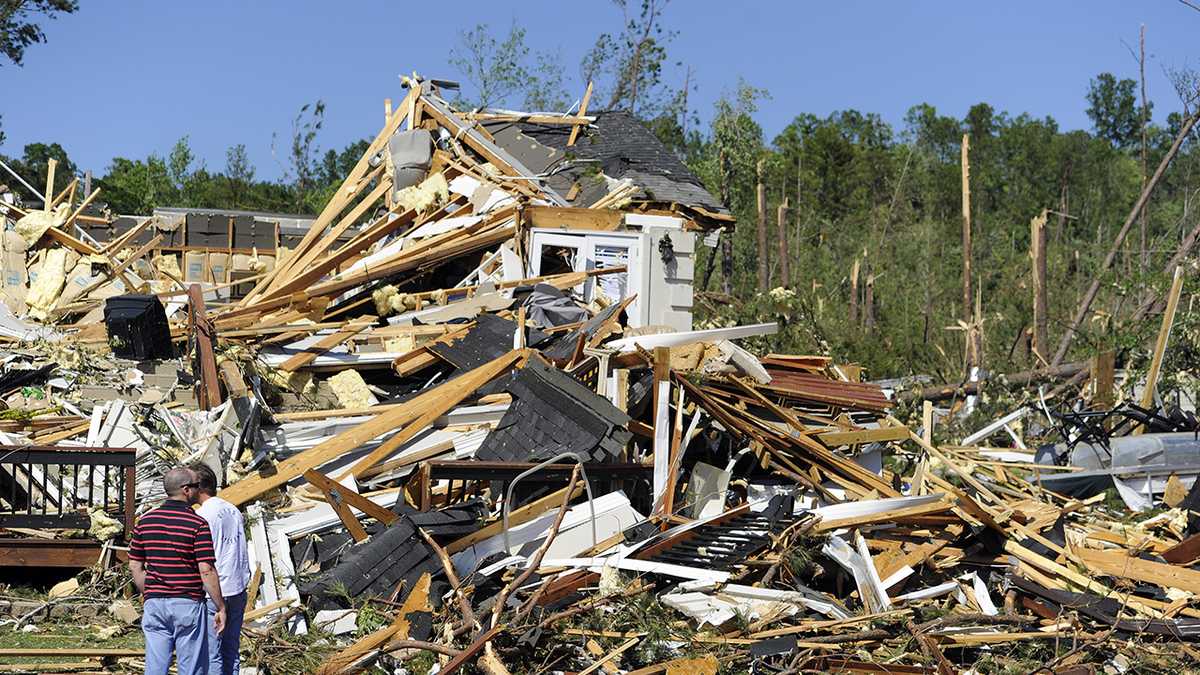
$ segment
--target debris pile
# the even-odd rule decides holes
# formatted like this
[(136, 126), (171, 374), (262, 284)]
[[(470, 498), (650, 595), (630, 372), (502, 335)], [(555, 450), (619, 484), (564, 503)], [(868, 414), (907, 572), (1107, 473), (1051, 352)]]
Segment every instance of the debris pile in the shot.
[[(219, 496), (246, 510), (253, 574), (245, 628), (250, 662), (264, 672), (381, 670), (516, 672), (939, 672), (998, 670), (1018, 657), (1056, 673), (1104, 662), (1118, 671), (1197, 655), (1188, 643), (1200, 635), (1200, 494), (1195, 415), (1158, 408), (1153, 395), (1100, 414), (1026, 406), (956, 443), (934, 442), (935, 419), (960, 412), (925, 404), (920, 424), (904, 424), (902, 395), (866, 380), (860, 368), (822, 356), (751, 353), (737, 341), (771, 335), (774, 324), (692, 330), (692, 283), (697, 242), (734, 226), (727, 210), (635, 120), (621, 112), (567, 115), (454, 110), (439, 92), (446, 82), (406, 78), (408, 93), (320, 215), (285, 245), (278, 228), (258, 245), (259, 219), (231, 213), (225, 248), (187, 243), (217, 216), (127, 219), (122, 232), (100, 215), (86, 221), (113, 238), (89, 243), (80, 219), (96, 192), (74, 207), (74, 186), (41, 211), (6, 205), (17, 226), (6, 234), (0, 429), (0, 561), (5, 565), (113, 565), (136, 516), (160, 503), (162, 472), (178, 463), (205, 462), (224, 484)], [(1130, 509), (1104, 500), (1113, 484)], [(1002, 430), (1004, 447), (981, 445)], [(1035, 451), (1025, 441), (1060, 439)]]

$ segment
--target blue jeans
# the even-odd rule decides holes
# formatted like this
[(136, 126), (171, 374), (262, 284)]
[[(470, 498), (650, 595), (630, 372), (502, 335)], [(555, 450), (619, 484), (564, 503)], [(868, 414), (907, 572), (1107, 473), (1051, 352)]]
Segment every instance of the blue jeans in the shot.
[(145, 637), (145, 674), (150, 675), (167, 675), (173, 654), (178, 658), (178, 675), (205, 675), (209, 672), (208, 653), (209, 618), (203, 601), (179, 597), (166, 598), (150, 598), (144, 601), (142, 624)]
[[(238, 595), (224, 597), (226, 612), (226, 622), (222, 633), (210, 636), (208, 652), (209, 656), (208, 672), (212, 675), (237, 675), (240, 671), (240, 634), (248, 595), (244, 591)], [(216, 611), (215, 605), (209, 599), (207, 603), (207, 614), (210, 624)]]

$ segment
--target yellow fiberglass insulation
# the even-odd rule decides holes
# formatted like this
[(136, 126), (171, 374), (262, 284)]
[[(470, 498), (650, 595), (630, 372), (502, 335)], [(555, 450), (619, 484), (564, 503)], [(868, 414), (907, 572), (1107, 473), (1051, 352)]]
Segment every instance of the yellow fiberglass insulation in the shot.
[(344, 370), (329, 378), (328, 383), (335, 394), (341, 406), (347, 408), (364, 408), (379, 404), (378, 400), (368, 388), (361, 375), (356, 370)]
[(59, 205), (53, 212), (42, 210), (36, 210), (30, 211), (16, 222), (14, 229), (25, 241), (28, 246), (32, 246), (52, 227), (57, 227), (65, 221), (69, 214), (68, 205), (64, 203)]
[(430, 176), (417, 185), (400, 190), (395, 195), (394, 202), (404, 210), (411, 209), (423, 214), (434, 210), (449, 200), (449, 190), (447, 181), (442, 173), (437, 173)]
[(73, 267), (79, 255), (65, 248), (56, 248), (48, 251), (35, 280), (31, 285), (26, 298), (29, 317), (42, 321), (49, 319), (49, 311), (57, 301), (64, 284), (68, 268)]
[(101, 508), (97, 507), (90, 512), (91, 525), (88, 530), (88, 534), (101, 541), (105, 541), (113, 539), (122, 533), (124, 528), (123, 524), (118, 520), (113, 518), (106, 513)]
[(400, 293), (394, 285), (387, 285), (372, 291), (372, 297), (379, 317), (387, 316), (421, 308), (422, 303), (416, 295)]

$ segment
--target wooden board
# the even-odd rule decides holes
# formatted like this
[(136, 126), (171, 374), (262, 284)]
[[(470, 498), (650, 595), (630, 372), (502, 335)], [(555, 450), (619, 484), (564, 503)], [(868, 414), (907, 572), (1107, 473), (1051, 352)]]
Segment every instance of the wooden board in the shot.
[(1200, 571), (1176, 565), (1161, 563), (1129, 556), (1123, 551), (1101, 551), (1092, 549), (1078, 548), (1073, 552), (1091, 571), (1109, 576), (1146, 582), (1158, 585), (1165, 588), (1175, 588), (1195, 594), (1200, 594)]
[(221, 491), (219, 496), (235, 505), (243, 504), (302, 475), (305, 471), (318, 467), (363, 444), (416, 418), (461, 384), (462, 378), (466, 378), (501, 361), (509, 368), (521, 356), (521, 352), (512, 352), (496, 361), (426, 391), (409, 401), (292, 457), (274, 466), (270, 472), (263, 471), (246, 477)]

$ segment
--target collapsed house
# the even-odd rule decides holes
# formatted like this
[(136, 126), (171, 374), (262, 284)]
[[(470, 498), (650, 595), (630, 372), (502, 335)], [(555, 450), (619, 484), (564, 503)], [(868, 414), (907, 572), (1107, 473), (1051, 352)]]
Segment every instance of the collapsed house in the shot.
[[(751, 353), (737, 342), (772, 334), (774, 324), (692, 329), (696, 247), (735, 226), (729, 212), (632, 115), (616, 112), (568, 115), (454, 110), (435, 81), (413, 79), (406, 96), (322, 212), (313, 219), (243, 212), (160, 209), (150, 216), (110, 219), (85, 212), (95, 193), (75, 201), (74, 185), (39, 211), (8, 205), (0, 333), (8, 342), (0, 388), (13, 415), (0, 422), (1, 565), (112, 565), (136, 517), (161, 501), (160, 476), (177, 462), (205, 462), (224, 482), (220, 495), (246, 511), (252, 562), (247, 634), (268, 646), (279, 634), (329, 633), (320, 672), (349, 672), (436, 652), (443, 674), (469, 665), (490, 673), (525, 671), (524, 658), (545, 653), (584, 672), (716, 672), (718, 667), (876, 672), (875, 651), (899, 650), (888, 671), (949, 673), (998, 645), (1026, 641), (1094, 639), (1101, 650), (1135, 634), (1190, 641), (1199, 633), (1200, 523), (1184, 515), (1200, 501), (1200, 488), (1174, 485), (1173, 511), (1121, 526), (1096, 509), (1103, 494), (1067, 484), (1076, 472), (1063, 458), (1098, 443), (1114, 450), (1113, 460), (1083, 472), (1113, 477), (1119, 443), (1076, 417), (1057, 454), (1027, 450), (1011, 415), (956, 445), (934, 445), (932, 405), (916, 430), (894, 417), (897, 399), (854, 367), (822, 356)], [(605, 611), (641, 593), (670, 609), (688, 639), (664, 639), (644, 630), (573, 627), (570, 617)], [(1152, 444), (1160, 432), (1195, 435), (1195, 420), (1144, 410), (1128, 430)], [(360, 636), (354, 616), (369, 604), (390, 616), (384, 626)], [(978, 445), (1002, 430), (1016, 442), (1010, 449)], [(1150, 504), (1168, 493), (1167, 472), (1156, 473)]]

